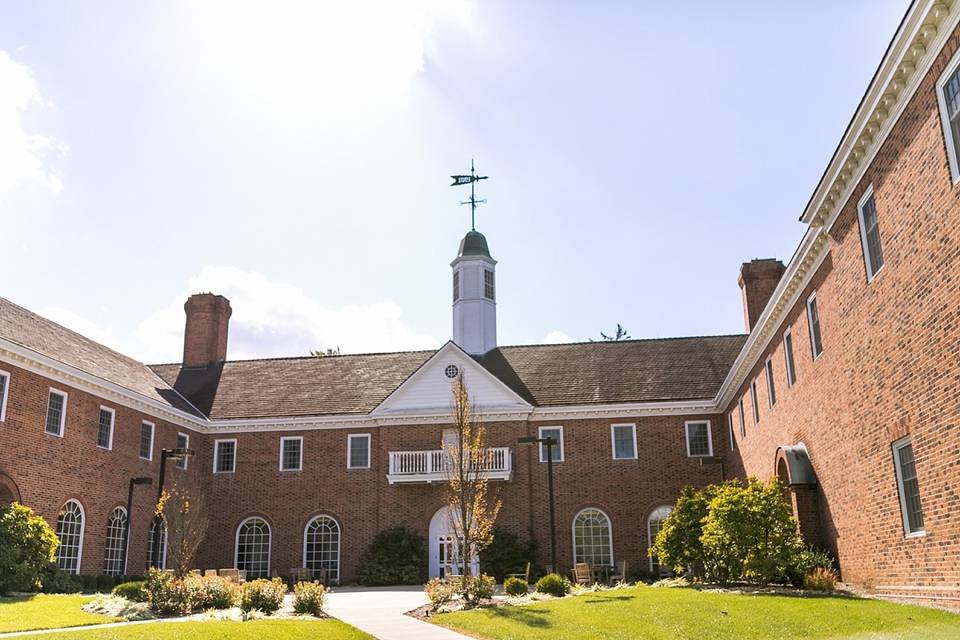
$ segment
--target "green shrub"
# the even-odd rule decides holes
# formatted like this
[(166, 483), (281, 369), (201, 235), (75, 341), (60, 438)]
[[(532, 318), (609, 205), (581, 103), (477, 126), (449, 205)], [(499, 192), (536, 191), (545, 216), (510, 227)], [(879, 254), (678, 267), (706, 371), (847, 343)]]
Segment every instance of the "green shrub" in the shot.
[(237, 586), (231, 581), (219, 576), (205, 576), (198, 579), (200, 583), (199, 587), (194, 596), (195, 600), (192, 604), (192, 610), (225, 609), (232, 607), (237, 598)]
[(112, 595), (124, 598), (132, 602), (147, 602), (147, 596), (144, 581), (131, 581), (121, 583), (115, 586), (112, 591)]
[(425, 583), (424, 590), (426, 595), (430, 601), (433, 610), (435, 611), (452, 599), (455, 593), (455, 586), (449, 581), (439, 578), (434, 578)]
[(322, 615), (322, 609), (326, 594), (326, 590), (324, 586), (318, 582), (298, 582), (294, 588), (294, 593), (293, 608), (296, 613), (318, 616)]
[(571, 585), (568, 579), (555, 573), (549, 573), (538, 580), (536, 584), (536, 591), (557, 597), (563, 597), (570, 591)]
[(525, 595), (528, 593), (528, 585), (525, 580), (518, 577), (508, 577), (504, 582), (504, 589), (507, 594), (511, 596), (517, 597)]
[[(689, 570), (696, 576), (703, 576), (704, 552), (701, 540), (703, 523), (709, 512), (710, 501), (724, 485), (711, 485), (700, 490), (688, 486), (682, 489), (679, 497), (669, 516), (663, 522), (660, 530), (649, 552), (662, 566), (671, 568), (675, 573), (683, 573)], [(736, 480), (730, 482), (737, 485)]]
[(478, 576), (461, 576), (456, 581), (457, 589), (464, 601), (465, 607), (472, 608), (478, 605), (484, 600), (489, 600), (494, 596), (496, 582), (492, 576), (482, 574)]
[(259, 579), (244, 583), (241, 587), (239, 606), (244, 613), (256, 610), (268, 615), (275, 613), (282, 605), (287, 589), (283, 581), (279, 577), (271, 580)]
[(804, 577), (803, 585), (804, 589), (827, 592), (832, 592), (836, 590), (837, 574), (833, 569), (829, 568), (818, 567)]
[(190, 613), (192, 606), (189, 596), (181, 582), (174, 577), (172, 573), (151, 568), (145, 577), (144, 586), (147, 596), (147, 601), (153, 611), (162, 615), (175, 615)]
[(380, 531), (374, 538), (370, 546), (361, 559), (358, 571), (358, 583), (367, 586), (381, 586), (411, 584), (422, 584), (426, 578), (427, 568), (426, 564), (427, 552), (424, 538), (415, 532), (402, 526), (397, 526)]
[(41, 591), (45, 593), (78, 593), (83, 590), (83, 586), (78, 576), (60, 570), (57, 565), (53, 563), (47, 566), (40, 579), (41, 583)]
[(54, 559), (59, 542), (54, 532), (43, 518), (34, 514), (30, 508), (15, 502), (8, 505), (0, 506), (0, 595), (13, 591), (33, 591), (40, 588), (48, 566)]
[(522, 543), (517, 535), (509, 531), (497, 528), (493, 532), (493, 538), (491, 543), (479, 552), (479, 561), (481, 572), (494, 576), (497, 581), (504, 581), (509, 574), (524, 573), (528, 562), (533, 563), (535, 559), (536, 544), (533, 540)]

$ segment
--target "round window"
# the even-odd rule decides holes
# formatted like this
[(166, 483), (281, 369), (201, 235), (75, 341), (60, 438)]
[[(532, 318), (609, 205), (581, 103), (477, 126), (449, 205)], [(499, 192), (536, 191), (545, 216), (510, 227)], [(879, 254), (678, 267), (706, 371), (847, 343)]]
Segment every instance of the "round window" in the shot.
[(449, 364), (451, 365), (447, 365), (444, 371), (446, 377), (451, 380), (455, 379), (459, 375), (460, 371), (458, 367), (453, 364)]

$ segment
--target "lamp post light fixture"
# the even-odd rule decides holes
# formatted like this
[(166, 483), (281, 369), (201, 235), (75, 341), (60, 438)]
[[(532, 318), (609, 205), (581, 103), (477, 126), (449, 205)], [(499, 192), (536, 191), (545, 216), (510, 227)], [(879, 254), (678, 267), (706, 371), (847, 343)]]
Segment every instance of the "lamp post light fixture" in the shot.
[(548, 491), (549, 509), (551, 552), (551, 569), (554, 573), (558, 570), (556, 554), (556, 537), (555, 514), (554, 486), (553, 473), (553, 448), (559, 443), (557, 439), (552, 437), (538, 437), (528, 436), (518, 438), (518, 444), (529, 444), (546, 445), (548, 478)]
[[(178, 447), (171, 449), (162, 449), (161, 454), (157, 498), (156, 504), (159, 505), (163, 493), (165, 478), (165, 473), (167, 460), (179, 461), (194, 455), (194, 450), (187, 448)], [(153, 528), (153, 545), (148, 554), (147, 569), (153, 566), (160, 568), (161, 561), (160, 557), (162, 530), (162, 515), (155, 512), (152, 524)]]
[(129, 534), (132, 516), (132, 504), (134, 488), (137, 485), (151, 485), (153, 481), (151, 477), (134, 477), (129, 480), (127, 503), (126, 504), (126, 520), (124, 528), (123, 542), (123, 546), (122, 550), (123, 558), (122, 566), (123, 570), (123, 574), (127, 574), (127, 568), (129, 540)]

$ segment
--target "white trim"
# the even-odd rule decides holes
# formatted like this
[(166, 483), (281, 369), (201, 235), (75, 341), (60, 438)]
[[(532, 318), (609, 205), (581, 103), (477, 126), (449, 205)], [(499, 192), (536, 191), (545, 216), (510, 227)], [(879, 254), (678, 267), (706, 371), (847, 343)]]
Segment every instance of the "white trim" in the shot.
[[(362, 434), (348, 434), (347, 461), (347, 469), (367, 469), (371, 468), (372, 452), (372, 438), (370, 433), (364, 433)], [(353, 440), (356, 439), (367, 439), (367, 461), (365, 466), (352, 466), (352, 456)]]
[(817, 330), (820, 331), (820, 318), (819, 309), (817, 303), (817, 293), (815, 289), (807, 299), (806, 304), (806, 309), (808, 324), (808, 330), (810, 341), (811, 352), (814, 362), (823, 354), (822, 335), (821, 331), (821, 339), (820, 350), (817, 351), (815, 340), (814, 323), (813, 321), (812, 306), (816, 306), (817, 326)]
[[(872, 271), (871, 262), (871, 258), (865, 225), (863, 216), (864, 214), (863, 209), (865, 204), (872, 198), (878, 231), (879, 236), (879, 211), (877, 211), (877, 204), (874, 195), (873, 186), (871, 183), (867, 188), (857, 205), (857, 213), (863, 257), (865, 266), (866, 280), (868, 284), (872, 282), (883, 269), (885, 262), (881, 263), (876, 271)], [(881, 239), (881, 254), (882, 252), (882, 237)]]
[(235, 543), (234, 568), (239, 569), (239, 535), (240, 531), (246, 523), (254, 520), (258, 520), (262, 522), (266, 525), (267, 533), (268, 534), (266, 579), (270, 580), (272, 561), (272, 527), (269, 521), (265, 517), (253, 515), (246, 518), (237, 525), (235, 533)]
[[(175, 465), (176, 468), (182, 470), (188, 470), (189, 458), (191, 456), (183, 456)], [(177, 432), (177, 445), (179, 448), (179, 437), (182, 436), (186, 439), (186, 441), (183, 447), (189, 449), (190, 435), (182, 432)], [(182, 462), (184, 466), (180, 467), (180, 462)]]
[[(636, 430), (636, 425), (633, 423), (615, 423), (610, 425), (611, 445), (611, 454), (613, 460), (634, 460), (638, 458)], [(633, 455), (625, 457), (617, 457), (616, 452), (616, 443), (615, 432), (618, 427), (629, 427), (631, 432), (633, 447)]]
[(71, 502), (76, 504), (80, 511), (81, 521), (80, 526), (78, 550), (77, 551), (77, 558), (76, 571), (72, 572), (75, 575), (79, 575), (82, 564), (82, 555), (84, 544), (84, 538), (86, 522), (86, 516), (83, 504), (77, 498), (70, 498), (64, 502), (58, 515), (58, 521), (59, 519), (59, 513)]
[[(711, 422), (708, 418), (707, 420), (689, 420), (684, 422), (685, 428), (685, 436), (687, 456), (694, 458), (705, 458), (713, 456), (712, 433), (712, 427)], [(709, 450), (707, 454), (692, 454), (690, 450), (690, 434), (689, 429), (690, 425), (698, 425), (701, 424), (705, 424), (707, 428), (708, 442), (708, 448)]]
[[(544, 426), (538, 427), (538, 438), (543, 438), (543, 432), (546, 430), (554, 430), (558, 429), (560, 433), (559, 441), (557, 445), (559, 448), (559, 458), (553, 458), (552, 463), (563, 462), (565, 458), (564, 443), (564, 429), (562, 425), (553, 425), (551, 426)], [(547, 461), (543, 454), (544, 450), (544, 444), (538, 442), (537, 445), (539, 462), (546, 463)]]
[(795, 361), (795, 355), (793, 350), (792, 331), (792, 327), (787, 327), (783, 333), (782, 341), (784, 353), (786, 373), (788, 388), (792, 388), (796, 384), (797, 380)]
[(760, 414), (756, 382), (756, 378), (753, 378), (750, 383), (750, 390), (752, 414), (754, 426), (759, 426)]
[[(303, 470), (303, 437), (301, 436), (280, 437), (279, 463), (278, 467), (280, 472), (298, 472)], [(284, 446), (286, 442), (291, 442), (293, 441), (299, 441), (300, 445), (298, 459), (298, 463), (296, 468), (284, 468)]]
[(303, 529), (302, 544), (302, 566), (307, 568), (307, 535), (310, 525), (320, 518), (327, 518), (333, 522), (337, 528), (338, 541), (337, 546), (337, 572), (336, 581), (339, 585), (341, 570), (341, 551), (343, 540), (343, 532), (339, 520), (333, 516), (327, 513), (319, 513), (308, 520)]
[[(156, 427), (154, 423), (146, 420), (141, 420), (141, 428), (138, 440), (138, 455), (141, 460), (153, 461), (154, 446), (156, 431)], [(150, 438), (149, 457), (142, 457), (142, 440), (143, 428), (146, 424), (150, 426)]]
[[(925, 535), (925, 528), (921, 528), (916, 530), (910, 530), (908, 509), (906, 501), (905, 490), (899, 452), (907, 446), (912, 446), (912, 436), (906, 436), (892, 443), (891, 448), (894, 460), (896, 480), (901, 511), (903, 529), (905, 538), (917, 537), (921, 537)], [(917, 474), (917, 481), (919, 487), (919, 474)], [(914, 455), (914, 464), (916, 468), (916, 459)]]
[[(44, 433), (47, 435), (63, 438), (65, 434), (65, 423), (67, 410), (68, 396), (67, 392), (62, 391), (53, 387), (48, 387), (48, 405), (44, 422)], [(54, 394), (61, 396), (63, 400), (61, 411), (59, 429), (59, 433), (52, 433), (47, 430), (47, 426), (50, 409), (50, 395)]]
[[(224, 474), (235, 473), (236, 471), (238, 459), (238, 442), (236, 438), (229, 438), (227, 439), (215, 439), (214, 444), (213, 469), (213, 474)], [(231, 441), (234, 445), (232, 465), (230, 471), (218, 471), (219, 447), (221, 443), (230, 443)]]
[(776, 394), (772, 358), (772, 354), (769, 354), (764, 363), (764, 369), (767, 383), (768, 401), (768, 408), (773, 408), (776, 403)]
[(740, 423), (741, 441), (747, 437), (746, 428), (745, 413), (743, 403), (743, 396), (740, 396), (737, 403), (738, 411), (738, 416)]
[[(100, 405), (98, 413), (97, 434), (97, 438), (96, 447), (102, 450), (112, 451), (112, 447), (114, 434), (116, 414), (115, 410), (113, 408), (102, 405)], [(99, 445), (100, 414), (105, 411), (111, 415), (110, 422), (108, 442), (106, 448)]]
[(608, 540), (610, 560), (610, 566), (615, 566), (614, 551), (612, 536), (612, 521), (606, 511), (598, 507), (585, 507), (576, 513), (571, 523), (571, 528), (574, 565), (578, 562), (576, 550), (576, 523), (578, 518), (584, 513), (588, 511), (594, 511), (603, 515), (606, 519), (608, 527)]
[(0, 369), (0, 378), (4, 378), (4, 383), (3, 392), (0, 396), (0, 423), (5, 421), (7, 405), (11, 376), (9, 372)]
[(958, 151), (955, 147), (944, 91), (945, 84), (960, 66), (960, 49), (953, 56), (936, 82), (936, 93), (941, 120), (942, 132), (944, 136), (952, 182), (957, 183), (960, 178), (960, 164), (958, 164)]
[(732, 451), (737, 449), (737, 446), (735, 438), (734, 428), (733, 409), (731, 409), (727, 414), (728, 433), (730, 449)]

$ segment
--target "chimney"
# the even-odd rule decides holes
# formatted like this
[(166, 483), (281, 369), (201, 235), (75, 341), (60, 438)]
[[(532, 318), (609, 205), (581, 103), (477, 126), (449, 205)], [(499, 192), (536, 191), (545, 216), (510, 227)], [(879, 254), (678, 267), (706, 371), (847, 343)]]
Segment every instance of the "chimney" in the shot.
[(219, 362), (223, 362), (226, 358), (228, 326), (232, 311), (228, 298), (210, 293), (190, 295), (184, 306), (186, 317), (184, 340), (183, 367), (200, 367)]
[(765, 259), (755, 259), (741, 265), (738, 282), (741, 289), (745, 324), (748, 333), (752, 330), (772, 295), (785, 270), (784, 264), (779, 260), (772, 258)]

